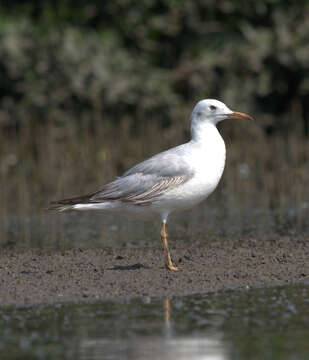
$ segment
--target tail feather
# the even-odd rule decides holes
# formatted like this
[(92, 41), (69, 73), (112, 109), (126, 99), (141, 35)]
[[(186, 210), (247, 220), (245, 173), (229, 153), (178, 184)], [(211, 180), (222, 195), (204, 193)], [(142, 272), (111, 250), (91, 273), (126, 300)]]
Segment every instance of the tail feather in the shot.
[(59, 212), (66, 211), (70, 211), (74, 210), (74, 206), (78, 204), (84, 204), (88, 202), (89, 200), (89, 195), (85, 195), (87, 196), (76, 197), (67, 199), (63, 199), (58, 201), (55, 201), (51, 202), (47, 208), (47, 210), (56, 211), (61, 211)]
[(59, 202), (51, 202), (47, 208), (46, 209), (46, 210), (53, 211), (58, 211), (60, 212), (73, 210), (74, 209), (74, 205), (66, 205), (62, 204)]

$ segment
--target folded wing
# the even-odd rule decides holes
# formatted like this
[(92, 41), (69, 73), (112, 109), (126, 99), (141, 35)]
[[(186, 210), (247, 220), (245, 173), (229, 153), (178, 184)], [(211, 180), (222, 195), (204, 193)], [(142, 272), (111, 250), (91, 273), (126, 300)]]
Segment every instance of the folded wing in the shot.
[(129, 170), (122, 176), (107, 184), (99, 191), (84, 196), (52, 202), (50, 208), (56, 210), (63, 210), (63, 206), (68, 207), (78, 204), (91, 204), (109, 201), (118, 201), (140, 205), (147, 205), (155, 201), (166, 192), (188, 181), (193, 175), (188, 164), (184, 164), (179, 155), (180, 147), (178, 152), (167, 151), (157, 155), (143, 162), (138, 164)]

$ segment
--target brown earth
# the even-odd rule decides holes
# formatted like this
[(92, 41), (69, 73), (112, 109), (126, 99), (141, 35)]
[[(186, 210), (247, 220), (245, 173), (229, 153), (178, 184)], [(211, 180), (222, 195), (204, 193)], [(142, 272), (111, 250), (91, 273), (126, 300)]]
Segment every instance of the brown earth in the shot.
[(193, 293), (204, 293), (222, 290), (303, 282), (309, 281), (309, 243), (305, 237), (274, 237), (267, 239), (242, 239), (237, 241), (217, 240), (207, 245), (192, 241), (189, 246), (171, 249), (172, 257), (181, 270), (177, 272), (169, 272), (164, 268), (162, 250), (158, 248), (136, 248), (74, 249), (62, 251), (39, 249), (32, 249), (21, 252), (2, 250), (0, 257), (0, 305), (16, 305), (20, 306), (68, 301), (92, 301), (109, 298), (144, 296), (177, 295)]

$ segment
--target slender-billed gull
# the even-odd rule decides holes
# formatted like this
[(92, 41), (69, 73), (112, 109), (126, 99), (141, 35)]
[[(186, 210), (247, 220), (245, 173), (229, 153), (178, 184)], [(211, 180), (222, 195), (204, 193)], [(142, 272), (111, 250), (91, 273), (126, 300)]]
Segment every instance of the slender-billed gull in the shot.
[(131, 168), (120, 177), (102, 187), (99, 191), (83, 196), (52, 202), (49, 209), (61, 211), (74, 210), (95, 210), (110, 211), (133, 214), (139, 218), (147, 218), (160, 215), (162, 222), (160, 235), (163, 243), (166, 267), (170, 270), (178, 270), (172, 262), (168, 246), (168, 237), (166, 227), (167, 219), (170, 213), (189, 208), (201, 202), (211, 194), (218, 184), (224, 170), (226, 155), (226, 150), (224, 141), (216, 127), (217, 123), (226, 119), (243, 119), (248, 120), (252, 119), (249, 115), (231, 110), (222, 102), (212, 99), (206, 99), (198, 102), (193, 109), (190, 120), (191, 124), (191, 141), (155, 155)]

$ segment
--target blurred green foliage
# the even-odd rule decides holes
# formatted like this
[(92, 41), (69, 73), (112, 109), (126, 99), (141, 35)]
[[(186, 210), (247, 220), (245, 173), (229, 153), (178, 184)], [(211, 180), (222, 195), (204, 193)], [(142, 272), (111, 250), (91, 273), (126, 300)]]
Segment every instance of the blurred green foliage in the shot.
[(82, 122), (94, 131), (98, 122), (104, 121), (107, 127), (127, 119), (136, 130), (141, 122), (155, 119), (165, 126), (178, 120), (200, 98), (211, 97), (220, 99), (232, 107), (254, 114), (269, 135), (277, 131), (285, 135), (293, 130), (309, 135), (309, 1), (263, 0), (259, 1), (227, 0), (190, 1), (180, 0), (122, 0), (114, 1), (30, 0), (18, 1), (13, 0), (1, 2), (0, 13), (0, 126), (4, 129), (14, 129), (67, 121), (78, 124)]

